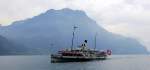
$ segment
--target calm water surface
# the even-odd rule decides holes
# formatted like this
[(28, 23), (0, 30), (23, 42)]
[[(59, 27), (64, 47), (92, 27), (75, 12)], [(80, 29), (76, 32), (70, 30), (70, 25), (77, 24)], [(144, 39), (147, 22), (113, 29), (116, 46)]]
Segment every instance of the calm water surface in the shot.
[(49, 55), (45, 55), (39, 56), (41, 55), (36, 56), (38, 55), (34, 55), (32, 56), (0, 56), (0, 70), (150, 70), (150, 56), (146, 55), (115, 55), (110, 57), (106, 60), (102, 61), (98, 61), (82, 62), (76, 62), (60, 63), (51, 63), (50, 61), (50, 57)]

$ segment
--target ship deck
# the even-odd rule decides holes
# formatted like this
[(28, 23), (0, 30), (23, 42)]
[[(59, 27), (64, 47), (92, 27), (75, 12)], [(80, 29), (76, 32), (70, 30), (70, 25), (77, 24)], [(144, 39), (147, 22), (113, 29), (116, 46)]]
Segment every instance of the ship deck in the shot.
[(85, 61), (98, 60), (105, 60), (107, 56), (96, 57), (92, 57), (88, 56), (90, 57), (86, 56), (81, 56), (83, 57), (79, 56), (81, 57), (77, 56), (51, 56), (51, 62), (80, 62)]

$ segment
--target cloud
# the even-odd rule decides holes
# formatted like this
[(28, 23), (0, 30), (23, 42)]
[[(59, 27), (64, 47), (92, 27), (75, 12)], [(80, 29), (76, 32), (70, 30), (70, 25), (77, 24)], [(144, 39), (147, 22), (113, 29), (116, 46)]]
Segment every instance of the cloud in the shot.
[(65, 7), (65, 5), (64, 1), (54, 0), (53, 1), (49, 0), (0, 0), (0, 16), (1, 14), (0, 19), (0, 24), (5, 25), (11, 24), (13, 21), (22, 20), (28, 18), (30, 18), (39, 14), (46, 11), (51, 8), (58, 9)]
[(56, 9), (69, 8), (77, 10), (82, 10), (86, 12), (89, 17), (97, 21), (98, 24), (102, 26), (109, 31), (112, 32), (126, 36), (133, 37), (139, 40), (142, 44), (146, 45), (149, 50), (150, 50), (150, 27), (150, 19), (149, 21), (150, 15), (150, 0), (0, 0), (0, 24), (5, 25), (11, 24), (14, 21), (22, 20), (28, 18), (30, 18), (37, 15), (42, 13), (50, 9)]

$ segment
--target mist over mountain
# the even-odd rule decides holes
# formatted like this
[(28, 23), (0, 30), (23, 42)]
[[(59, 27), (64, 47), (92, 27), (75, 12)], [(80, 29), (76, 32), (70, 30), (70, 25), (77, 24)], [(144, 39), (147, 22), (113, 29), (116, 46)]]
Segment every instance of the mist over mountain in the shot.
[(21, 46), (18, 44), (9, 40), (6, 38), (2, 36), (0, 36), (0, 55), (8, 55), (21, 54), (30, 54), (26, 51), (28, 51), (28, 49), (22, 46)]
[[(88, 45), (90, 48), (94, 48), (94, 37), (97, 32), (97, 49), (101, 50), (106, 49), (110, 49), (112, 50), (114, 54), (144, 54), (148, 53), (146, 48), (142, 45), (135, 39), (121, 36), (121, 35), (114, 34), (110, 32), (107, 31), (100, 26), (93, 20), (86, 15), (83, 11), (67, 9), (58, 10), (54, 10), (52, 9), (42, 14), (29, 19), (15, 22), (11, 25), (10, 26), (0, 27), (0, 35), (2, 35), (6, 37), (8, 39), (21, 45), (23, 45), (19, 47), (24, 47), (28, 48), (28, 51), (27, 52), (35, 54), (47, 54), (63, 48), (70, 48), (71, 44), (71, 40), (72, 36), (73, 26), (77, 26), (78, 27), (75, 32), (74, 47), (76, 47), (80, 45), (85, 39), (88, 40)], [(1, 46), (0, 48), (1, 50)]]

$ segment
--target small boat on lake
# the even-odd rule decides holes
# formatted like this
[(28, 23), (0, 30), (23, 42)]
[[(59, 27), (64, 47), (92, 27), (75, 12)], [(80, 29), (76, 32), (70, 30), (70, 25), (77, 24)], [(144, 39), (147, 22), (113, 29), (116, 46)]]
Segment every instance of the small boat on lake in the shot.
[(92, 49), (88, 48), (87, 44), (87, 40), (85, 40), (83, 44), (80, 45), (80, 47), (74, 49), (73, 46), (73, 42), (75, 29), (78, 27), (74, 27), (73, 35), (71, 47), (70, 49), (61, 50), (59, 51), (55, 54), (51, 54), (51, 62), (80, 62), (84, 61), (97, 60), (104, 60), (108, 57), (107, 56), (111, 55), (111, 50), (99, 51), (95, 49), (96, 47), (96, 35), (95, 38), (95, 45), (94, 49)]

